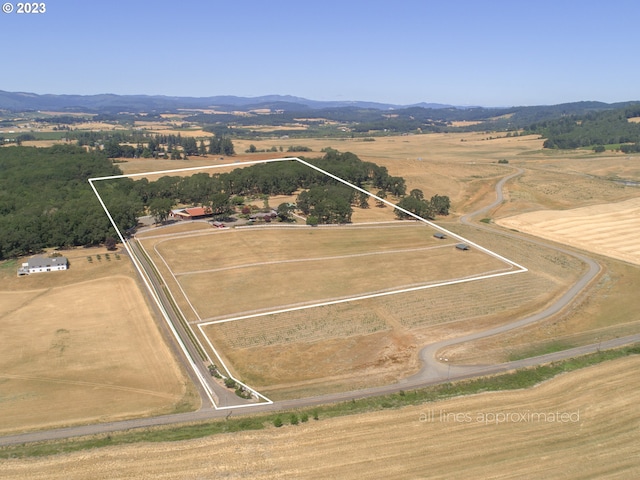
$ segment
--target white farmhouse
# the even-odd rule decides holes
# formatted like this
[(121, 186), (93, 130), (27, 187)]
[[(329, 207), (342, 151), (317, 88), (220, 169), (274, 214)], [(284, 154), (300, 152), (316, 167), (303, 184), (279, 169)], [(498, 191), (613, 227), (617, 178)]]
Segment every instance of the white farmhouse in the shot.
[(52, 271), (67, 270), (69, 263), (67, 258), (63, 256), (54, 257), (50, 258), (42, 256), (36, 256), (21, 264), (23, 265), (18, 270), (18, 276), (28, 275), (34, 273), (47, 272)]

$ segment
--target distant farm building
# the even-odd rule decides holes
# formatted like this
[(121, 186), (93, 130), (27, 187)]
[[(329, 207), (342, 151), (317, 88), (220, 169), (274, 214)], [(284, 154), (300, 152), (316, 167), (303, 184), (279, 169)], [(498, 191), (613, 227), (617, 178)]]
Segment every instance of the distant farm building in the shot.
[(188, 207), (190, 208), (176, 209), (171, 211), (169, 217), (180, 220), (191, 220), (200, 219), (212, 216), (212, 211), (210, 207)]
[(446, 235), (440, 232), (438, 232), (433, 235), (433, 236), (438, 239), (445, 239), (447, 238)]
[(249, 217), (251, 221), (262, 221), (269, 222), (273, 219), (277, 217), (277, 213), (274, 209), (269, 212), (263, 212), (252, 214)]
[(465, 251), (470, 249), (471, 248), (467, 245), (463, 243), (461, 243), (456, 245), (456, 249), (462, 250)]
[(50, 258), (42, 256), (35, 256), (30, 259), (21, 266), (18, 270), (17, 274), (20, 276), (29, 275), (34, 273), (67, 270), (69, 263), (67, 258), (63, 256), (54, 257)]

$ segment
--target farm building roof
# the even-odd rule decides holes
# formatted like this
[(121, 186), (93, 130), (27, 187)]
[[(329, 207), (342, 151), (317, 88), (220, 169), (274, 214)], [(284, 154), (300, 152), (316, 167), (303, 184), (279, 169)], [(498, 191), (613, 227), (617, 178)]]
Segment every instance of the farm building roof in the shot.
[(184, 211), (188, 214), (195, 217), (196, 216), (202, 216), (207, 215), (212, 213), (210, 208), (206, 207), (193, 207), (191, 208), (185, 208)]
[(41, 256), (34, 256), (27, 261), (29, 268), (42, 268), (63, 265), (68, 265), (68, 260), (66, 257), (62, 256), (50, 258)]

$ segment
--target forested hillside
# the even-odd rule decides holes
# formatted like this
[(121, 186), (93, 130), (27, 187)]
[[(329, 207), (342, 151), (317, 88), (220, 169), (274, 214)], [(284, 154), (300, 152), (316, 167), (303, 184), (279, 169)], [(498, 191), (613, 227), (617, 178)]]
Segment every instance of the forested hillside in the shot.
[(530, 130), (539, 133), (546, 138), (544, 148), (570, 149), (584, 147), (595, 147), (609, 145), (621, 145), (622, 151), (640, 151), (640, 123), (630, 122), (629, 118), (640, 117), (640, 105), (636, 105), (621, 109), (588, 113), (582, 116), (572, 115), (555, 120), (542, 122), (531, 126)]

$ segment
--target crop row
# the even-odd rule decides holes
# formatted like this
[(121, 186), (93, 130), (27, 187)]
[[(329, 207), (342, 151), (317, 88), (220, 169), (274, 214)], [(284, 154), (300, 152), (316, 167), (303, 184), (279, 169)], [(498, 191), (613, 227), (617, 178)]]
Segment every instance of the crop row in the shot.
[(408, 295), (403, 294), (395, 298), (390, 297), (385, 305), (406, 328), (415, 328), (455, 321), (477, 319), (515, 309), (538, 300), (557, 286), (553, 282), (541, 276), (527, 273), (512, 275), (458, 285), (442, 287), (418, 292)]
[(242, 348), (324, 340), (359, 335), (365, 335), (390, 328), (375, 312), (349, 304), (341, 304), (319, 307), (300, 311), (290, 312), (219, 324), (215, 324), (209, 327), (215, 329), (215, 336), (232, 348)]

